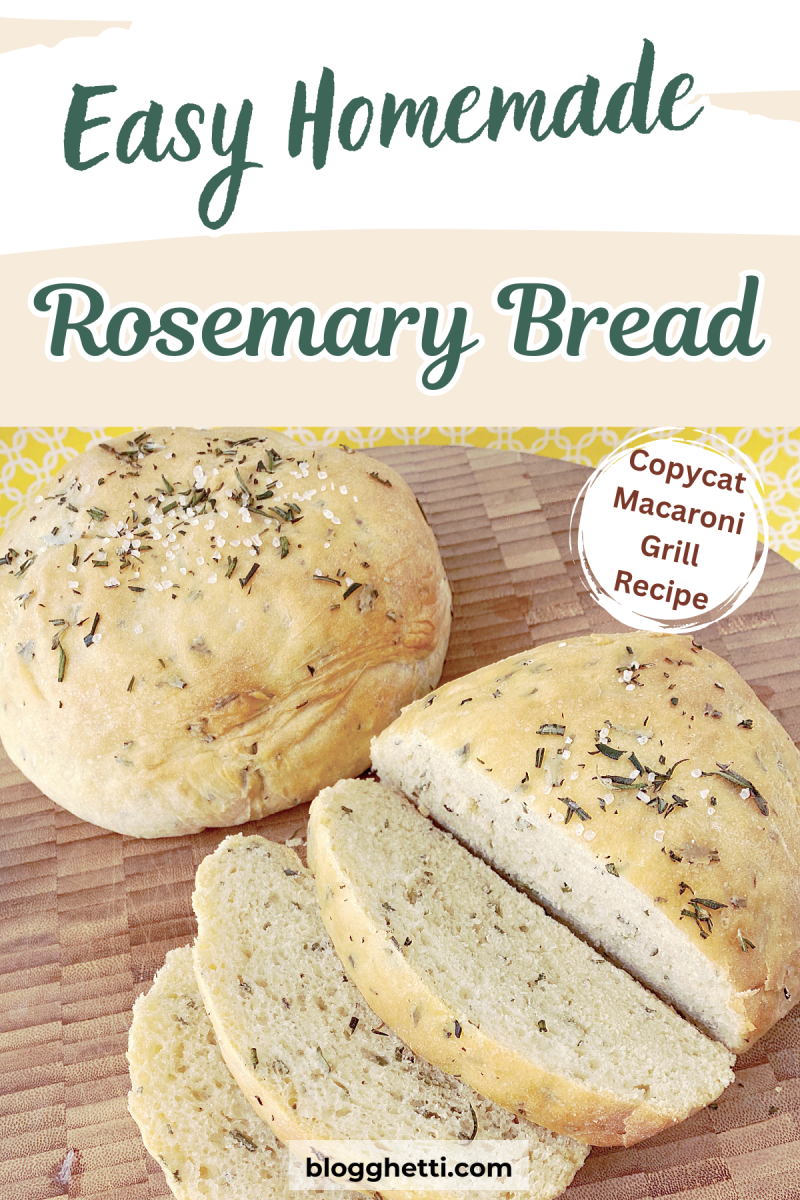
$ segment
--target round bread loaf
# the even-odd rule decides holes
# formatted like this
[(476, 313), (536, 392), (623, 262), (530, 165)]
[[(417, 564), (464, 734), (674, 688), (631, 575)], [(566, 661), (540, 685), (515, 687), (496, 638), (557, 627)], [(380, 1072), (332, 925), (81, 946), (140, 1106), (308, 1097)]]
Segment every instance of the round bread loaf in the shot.
[(450, 593), (434, 537), (411, 491), (398, 475), (364, 455), (333, 447), (306, 449), (286, 437), (265, 429), (159, 430), (117, 438), (80, 455), (15, 517), (0, 544), (0, 736), (12, 761), (52, 799), (80, 817), (119, 832), (151, 838), (246, 822), (311, 799), (322, 787), (368, 767), (370, 738), (438, 682), (450, 628)]

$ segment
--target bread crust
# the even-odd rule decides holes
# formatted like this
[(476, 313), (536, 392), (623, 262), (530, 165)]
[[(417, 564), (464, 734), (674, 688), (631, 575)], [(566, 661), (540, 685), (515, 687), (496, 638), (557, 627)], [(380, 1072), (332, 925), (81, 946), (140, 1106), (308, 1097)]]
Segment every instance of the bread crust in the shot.
[[(312, 806), (309, 828), (308, 859), (316, 881), (318, 898), (325, 927), (349, 975), (372, 1008), (411, 1049), (446, 1072), (464, 1079), (477, 1091), (506, 1108), (546, 1128), (598, 1146), (630, 1146), (691, 1115), (692, 1110), (666, 1109), (644, 1100), (631, 1104), (603, 1088), (584, 1085), (537, 1064), (530, 1058), (495, 1040), (454, 1010), (431, 990), (391, 937), (391, 930), (377, 923), (366, 910), (350, 877), (342, 868), (333, 847), (329, 819), (335, 802), (349, 797), (355, 806), (359, 797), (340, 786), (323, 792)], [(461, 1031), (456, 1039), (449, 1032), (455, 1025)]]
[[(725, 1040), (731, 1050), (742, 1052), (794, 1006), (800, 996), (800, 815), (796, 798), (800, 783), (800, 755), (788, 735), (731, 665), (687, 636), (633, 631), (623, 635), (596, 635), (540, 646), (445, 685), (427, 700), (413, 704), (377, 740), (372, 752), (379, 768), (399, 739), (411, 746), (419, 735), (438, 751), (455, 755), (468, 743), (469, 754), (461, 769), (464, 781), (487, 779), (528, 812), (549, 821), (548, 832), (561, 835), (572, 861), (607, 864), (655, 904), (678, 932), (730, 982), (732, 1015), (739, 1021), (739, 1034)], [(645, 767), (671, 775), (660, 787), (644, 773), (622, 789), (606, 780), (637, 775), (631, 754)], [(565, 795), (589, 818), (566, 823)], [(623, 750), (618, 760), (604, 755), (598, 744), (604, 729), (608, 748)], [(753, 785), (754, 792), (720, 773), (725, 767)], [(716, 901), (718, 908), (696, 908), (693, 897)], [(493, 859), (476, 832), (478, 853)], [(538, 747), (546, 753), (541, 767), (535, 767)]]
[(209, 826), (236, 825), (309, 800), (325, 784), (362, 771), (369, 763), (369, 740), (398, 714), (402, 705), (431, 690), (440, 674), (450, 628), (450, 593), (435, 540), (411, 491), (396, 473), (363, 455), (332, 447), (305, 449), (287, 437), (262, 429), (153, 430), (144, 436), (116, 438), (75, 458), (12, 522), (0, 547), (0, 736), (13, 762), (52, 799), (80, 817), (114, 830), (147, 838), (192, 833)]

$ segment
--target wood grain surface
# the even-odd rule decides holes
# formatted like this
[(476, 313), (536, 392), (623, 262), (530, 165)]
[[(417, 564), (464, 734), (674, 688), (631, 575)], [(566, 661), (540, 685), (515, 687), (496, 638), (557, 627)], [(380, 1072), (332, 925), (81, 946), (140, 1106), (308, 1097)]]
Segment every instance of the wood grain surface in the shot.
[[(119, 836), (78, 820), (49, 801), (0, 754), (0, 1196), (4, 1200), (76, 1197), (139, 1200), (170, 1195), (160, 1168), (147, 1154), (125, 1106), (129, 1082), (125, 1056), (131, 1006), (162, 963), (167, 950), (191, 940), (195, 932), (190, 899), (196, 867), (227, 833), (218, 829), (189, 837), (148, 841)], [(588, 469), (537, 456), (454, 447), (402, 447), (376, 451), (373, 455), (401, 471), (418, 495), (437, 536), (454, 592), (454, 626), (443, 678), (452, 678), (538, 642), (620, 627), (587, 595), (568, 549), (569, 513)], [(739, 1060), (736, 1081), (716, 1105), (670, 1131), (630, 1149), (594, 1150), (567, 1193), (568, 1200), (800, 1200), (800, 1007)], [(703, 632), (702, 641), (734, 663), (795, 739), (800, 742), (800, 572), (771, 552), (763, 580), (751, 599), (726, 620)], [(280, 840), (305, 834), (305, 806), (244, 827)], [(70, 1151), (71, 1172), (59, 1173)]]

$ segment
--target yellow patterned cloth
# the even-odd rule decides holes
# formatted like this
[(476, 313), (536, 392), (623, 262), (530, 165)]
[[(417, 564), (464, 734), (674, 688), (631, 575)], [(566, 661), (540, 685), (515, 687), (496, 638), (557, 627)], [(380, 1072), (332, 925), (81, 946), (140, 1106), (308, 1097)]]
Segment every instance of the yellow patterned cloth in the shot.
[[(304, 446), (345, 443), (357, 449), (401, 445), (464, 445), (529, 452), (595, 467), (626, 438), (646, 432), (647, 427), (466, 427), (280, 427)], [(790, 561), (800, 564), (800, 428), (709, 427), (694, 433), (694, 440), (703, 441), (721, 437), (752, 459), (763, 482), (771, 547)], [(39, 484), (56, 475), (66, 462), (96, 442), (130, 431), (131, 427), (60, 427), (54, 428), (0, 427), (0, 530)]]

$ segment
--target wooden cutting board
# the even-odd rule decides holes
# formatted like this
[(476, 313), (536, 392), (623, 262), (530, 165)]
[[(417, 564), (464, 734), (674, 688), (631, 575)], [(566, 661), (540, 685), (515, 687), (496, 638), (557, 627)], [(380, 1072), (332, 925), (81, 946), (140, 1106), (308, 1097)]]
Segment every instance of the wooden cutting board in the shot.
[[(136, 1200), (170, 1195), (160, 1168), (147, 1154), (126, 1108), (128, 1081), (125, 1053), (131, 1006), (161, 964), (168, 949), (193, 939), (190, 898), (196, 866), (228, 832), (215, 830), (189, 837), (148, 841), (124, 837), (87, 824), (53, 805), (0, 754), (0, 1197), (4, 1200), (76, 1197)], [(589, 470), (533, 455), (454, 447), (398, 447), (373, 453), (400, 471), (414, 488), (436, 533), (454, 593), (454, 626), (443, 678), (452, 678), (538, 642), (620, 627), (584, 591), (576, 563), (569, 558), (568, 529), (571, 506)], [(626, 1150), (594, 1150), (567, 1194), (570, 1200), (800, 1200), (800, 1007), (739, 1061), (737, 1080), (716, 1106), (650, 1141)], [(756, 594), (727, 620), (704, 632), (701, 640), (735, 664), (796, 740), (800, 742), (800, 573), (772, 552)], [(244, 827), (280, 840), (303, 835), (308, 814), (304, 807)], [(69, 1150), (75, 1151), (69, 1183), (56, 1178)]]

